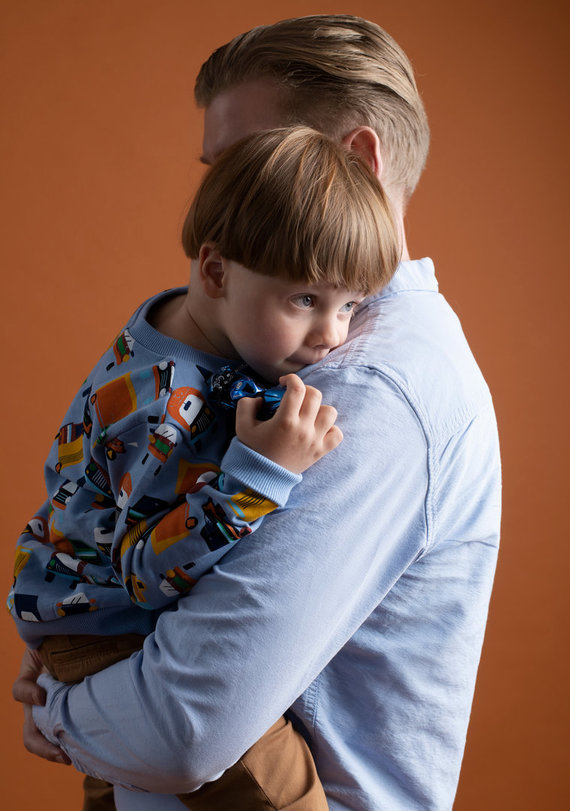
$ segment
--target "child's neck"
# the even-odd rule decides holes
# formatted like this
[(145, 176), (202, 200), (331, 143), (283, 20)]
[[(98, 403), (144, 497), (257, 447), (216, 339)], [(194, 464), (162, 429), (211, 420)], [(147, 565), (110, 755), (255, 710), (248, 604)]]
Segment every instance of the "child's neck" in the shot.
[(206, 331), (202, 329), (197, 321), (192, 315), (190, 303), (186, 294), (180, 294), (167, 297), (154, 306), (148, 316), (149, 323), (157, 330), (167, 336), (186, 344), (199, 351), (223, 357), (228, 356), (222, 346), (216, 346), (215, 337), (211, 340)]

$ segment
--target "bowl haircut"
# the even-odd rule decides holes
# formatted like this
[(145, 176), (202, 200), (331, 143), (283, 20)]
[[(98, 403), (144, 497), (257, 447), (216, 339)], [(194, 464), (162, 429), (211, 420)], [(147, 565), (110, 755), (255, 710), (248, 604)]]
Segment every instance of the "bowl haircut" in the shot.
[(206, 173), (190, 207), (183, 226), (182, 243), (187, 256), (197, 260), (201, 245), (208, 243), (216, 246), (222, 256), (260, 274), (279, 276), (312, 284), (324, 282), (366, 294), (380, 290), (392, 277), (401, 256), (400, 240), (387, 197), (374, 173), (360, 158), (321, 133), (306, 127), (293, 127), (263, 131), (243, 138), (220, 155)]

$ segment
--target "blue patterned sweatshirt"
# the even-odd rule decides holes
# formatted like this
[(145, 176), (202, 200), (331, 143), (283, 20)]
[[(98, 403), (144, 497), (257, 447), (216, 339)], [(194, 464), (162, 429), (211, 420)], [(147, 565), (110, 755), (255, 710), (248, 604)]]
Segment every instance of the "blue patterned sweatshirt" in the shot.
[(237, 542), (252, 532), (264, 515), (284, 505), (292, 488), (301, 478), (243, 445), (233, 434), (233, 417), (208, 403), (204, 370), (214, 371), (222, 359), (198, 351), (153, 329), (145, 317), (163, 293), (140, 306), (81, 386), (56, 435), (45, 469), (48, 497), (17, 541), (13, 588), (7, 602), (23, 639), (33, 648), (50, 634), (88, 634), (149, 633), (159, 612), (189, 592), (198, 579)]

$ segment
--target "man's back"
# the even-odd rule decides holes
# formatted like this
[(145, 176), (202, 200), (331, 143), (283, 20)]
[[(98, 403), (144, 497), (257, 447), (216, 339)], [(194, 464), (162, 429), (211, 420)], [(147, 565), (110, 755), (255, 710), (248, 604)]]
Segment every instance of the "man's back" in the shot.
[[(341, 483), (330, 481), (326, 510), (335, 510), (334, 488), (343, 488), (342, 511), (351, 497), (355, 509), (344, 518), (345, 552), (353, 560), (335, 564), (351, 571), (351, 581), (359, 567), (362, 583), (353, 606), (341, 613), (339, 633), (352, 635), (293, 708), (313, 740), (317, 764), (332, 809), (442, 809), (451, 807), (456, 787), (496, 559), (500, 516), (500, 467), (494, 415), (490, 395), (466, 343), (457, 318), (437, 290), (430, 260), (403, 264), (393, 282), (355, 324), (353, 340), (335, 353), (336, 369), (326, 389), (330, 398), (333, 386), (345, 436), (361, 433), (361, 457)], [(330, 372), (323, 367), (307, 377), (320, 388)], [(333, 584), (331, 599), (343, 598)]]

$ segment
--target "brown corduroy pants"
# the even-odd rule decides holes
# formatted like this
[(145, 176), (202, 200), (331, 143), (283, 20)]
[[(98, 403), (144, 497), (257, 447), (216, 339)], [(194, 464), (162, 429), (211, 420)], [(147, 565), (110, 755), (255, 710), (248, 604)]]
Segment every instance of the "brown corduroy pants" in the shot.
[[(196, 791), (178, 796), (185, 807), (193, 811), (328, 811), (328, 804), (309, 749), (302, 736), (294, 730), (291, 722), (281, 717), (239, 761), (214, 782), (206, 784)], [(144, 637), (132, 634), (115, 636), (54, 636), (46, 638), (38, 650), (41, 660), (55, 679), (72, 683), (79, 681), (128, 656), (142, 647)], [(113, 785), (86, 775), (84, 782), (84, 800), (83, 811), (115, 811)]]

